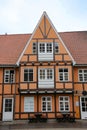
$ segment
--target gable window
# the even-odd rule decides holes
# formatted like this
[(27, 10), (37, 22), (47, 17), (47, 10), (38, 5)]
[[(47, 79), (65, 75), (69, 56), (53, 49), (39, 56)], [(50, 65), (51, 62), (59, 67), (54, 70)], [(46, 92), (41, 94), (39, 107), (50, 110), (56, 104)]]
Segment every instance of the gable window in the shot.
[(33, 43), (33, 54), (36, 54), (37, 52), (37, 43)]
[(55, 54), (59, 53), (59, 48), (58, 43), (55, 43)]
[(45, 43), (41, 42), (43, 43), (39, 43), (38, 46), (38, 60), (41, 61), (53, 61), (53, 43), (49, 42)]
[(67, 96), (60, 96), (59, 99), (59, 111), (61, 112), (65, 112), (63, 111), (68, 112), (69, 110), (69, 97)]
[(24, 112), (34, 112), (34, 97), (24, 97)]
[(4, 77), (4, 82), (7, 83), (14, 83), (15, 81), (15, 74), (14, 70), (5, 70)]
[(39, 52), (41, 53), (45, 53), (45, 44), (43, 43), (42, 42), (39, 46)]
[(52, 98), (49, 96), (44, 97), (46, 96), (42, 97), (42, 112), (51, 112), (52, 110)]
[(59, 80), (62, 81), (68, 81), (68, 69), (66, 68), (60, 68), (59, 71)]
[(25, 69), (24, 70), (24, 81), (26, 82), (33, 81), (33, 69), (29, 69), (27, 68)]
[(52, 43), (47, 43), (47, 53), (52, 53)]
[(79, 72), (79, 81), (86, 82), (87, 82), (87, 70), (85, 69), (80, 69)]
[(52, 43), (39, 43), (39, 52), (42, 53), (52, 53), (53, 50)]

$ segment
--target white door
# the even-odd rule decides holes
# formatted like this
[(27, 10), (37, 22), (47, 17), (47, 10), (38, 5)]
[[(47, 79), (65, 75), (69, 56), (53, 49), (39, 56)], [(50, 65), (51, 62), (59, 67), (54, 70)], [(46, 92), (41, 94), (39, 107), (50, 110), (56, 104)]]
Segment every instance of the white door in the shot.
[(4, 98), (3, 101), (3, 121), (12, 121), (13, 119), (13, 98)]
[(81, 119), (87, 119), (87, 96), (82, 97), (80, 98), (81, 110)]

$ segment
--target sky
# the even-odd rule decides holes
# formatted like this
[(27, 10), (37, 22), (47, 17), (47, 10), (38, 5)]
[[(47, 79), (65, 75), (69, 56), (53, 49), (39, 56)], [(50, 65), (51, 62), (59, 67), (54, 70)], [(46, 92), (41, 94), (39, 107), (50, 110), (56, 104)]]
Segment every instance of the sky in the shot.
[(38, 22), (40, 18), (44, 11), (46, 11), (48, 15), (55, 27), (58, 32), (76, 31), (87, 31), (87, 0), (0, 0), (0, 34), (6, 34), (4, 33), (11, 34), (21, 34), (32, 33)]

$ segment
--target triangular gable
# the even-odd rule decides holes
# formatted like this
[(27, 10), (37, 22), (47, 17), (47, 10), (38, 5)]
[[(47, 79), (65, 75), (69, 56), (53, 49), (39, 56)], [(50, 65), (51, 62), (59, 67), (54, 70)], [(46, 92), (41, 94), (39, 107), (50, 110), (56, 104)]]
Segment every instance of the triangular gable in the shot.
[(75, 63), (75, 62), (72, 56), (67, 48), (59, 35), (51, 21), (46, 12), (44, 12), (41, 17), (37, 25), (32, 34), (30, 39), (28, 41), (24, 49), (17, 62), (17, 65), (19, 65), (19, 63), (28, 46), (29, 46), (29, 44), (33, 38), (41, 38), (45, 39), (50, 38), (58, 38), (60, 40), (66, 51), (69, 55), (74, 65)]

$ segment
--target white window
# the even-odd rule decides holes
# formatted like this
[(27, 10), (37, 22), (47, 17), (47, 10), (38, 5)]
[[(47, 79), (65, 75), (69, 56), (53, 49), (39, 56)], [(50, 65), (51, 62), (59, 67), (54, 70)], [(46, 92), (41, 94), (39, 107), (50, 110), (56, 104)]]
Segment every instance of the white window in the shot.
[(52, 98), (50, 96), (44, 97), (46, 96), (42, 97), (42, 112), (51, 112), (52, 110)]
[(53, 69), (39, 69), (39, 80), (53, 80), (54, 78), (54, 76)]
[(58, 43), (55, 43), (55, 54), (59, 53), (59, 48)]
[(47, 43), (47, 53), (52, 53), (53, 48), (52, 47), (52, 43)]
[(79, 72), (79, 81), (83, 82), (87, 82), (87, 70), (85, 69), (80, 69)]
[(62, 112), (68, 112), (70, 110), (69, 107), (69, 97), (67, 96), (60, 96), (59, 99), (59, 111)]
[(7, 83), (14, 83), (15, 81), (15, 74), (14, 70), (5, 70), (4, 75), (4, 82)]
[(44, 54), (48, 53), (52, 53), (53, 52), (53, 48), (52, 43), (39, 43), (39, 52), (42, 53), (46, 53)]
[(40, 43), (39, 46), (39, 52), (41, 53), (45, 53), (46, 49), (45, 51), (45, 44), (44, 43)]
[(54, 88), (54, 70), (50, 68), (41, 68), (40, 70), (39, 68), (38, 77), (38, 87), (41, 88)]
[(60, 68), (59, 71), (59, 80), (62, 81), (68, 81), (68, 69), (66, 68)]
[(24, 97), (24, 112), (34, 112), (34, 97)]
[(25, 69), (24, 70), (24, 81), (26, 82), (33, 81), (33, 69), (29, 69), (27, 68)]
[(37, 43), (33, 43), (33, 47), (32, 51), (33, 49), (33, 54), (36, 54), (37, 52)]
[(38, 46), (38, 60), (43, 61), (52, 61), (53, 59), (53, 43), (49, 42), (47, 43), (39, 43)]

